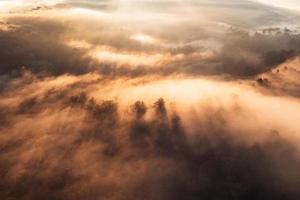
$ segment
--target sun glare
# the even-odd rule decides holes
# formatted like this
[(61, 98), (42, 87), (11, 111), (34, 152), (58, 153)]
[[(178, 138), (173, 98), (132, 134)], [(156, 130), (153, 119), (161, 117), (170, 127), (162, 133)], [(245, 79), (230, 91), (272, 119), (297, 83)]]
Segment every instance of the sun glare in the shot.
[(18, 6), (22, 6), (24, 3), (24, 1), (22, 0), (14, 0), (12, 1), (14, 5)]
[(154, 44), (158, 42), (156, 39), (148, 35), (139, 33), (137, 34), (135, 34), (131, 36), (131, 39), (141, 43), (144, 44)]
[(96, 59), (100, 62), (105, 63), (115, 63), (120, 65), (124, 65), (137, 66), (142, 65), (146, 66), (153, 65), (160, 61), (164, 58), (164, 55), (159, 53), (151, 54), (141, 53), (137, 53), (124, 51), (120, 51), (109, 47), (103, 46), (99, 47), (98, 46), (95, 50), (91, 51), (90, 56)]

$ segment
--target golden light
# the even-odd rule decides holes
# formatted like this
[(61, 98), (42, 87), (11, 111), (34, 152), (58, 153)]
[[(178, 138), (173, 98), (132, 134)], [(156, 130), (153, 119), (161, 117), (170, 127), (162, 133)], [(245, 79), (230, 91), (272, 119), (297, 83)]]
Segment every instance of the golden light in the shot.
[(142, 53), (138, 53), (123, 51), (117, 50), (111, 47), (106, 46), (102, 46), (98, 47), (89, 53), (90, 56), (102, 63), (113, 63), (123, 65), (137, 66), (142, 65), (146, 66), (153, 65), (154, 65), (160, 61), (164, 58), (164, 55), (159, 53), (150, 54)]
[(159, 41), (154, 38), (148, 35), (139, 33), (134, 35), (133, 35), (130, 37), (131, 39), (141, 43), (144, 44), (154, 44), (158, 42)]
[(24, 3), (24, 1), (22, 0), (13, 0), (12, 3), (16, 6), (22, 6)]
[(68, 45), (74, 48), (79, 49), (87, 49), (92, 47), (93, 46), (89, 43), (83, 40), (69, 40), (71, 41), (67, 42)]

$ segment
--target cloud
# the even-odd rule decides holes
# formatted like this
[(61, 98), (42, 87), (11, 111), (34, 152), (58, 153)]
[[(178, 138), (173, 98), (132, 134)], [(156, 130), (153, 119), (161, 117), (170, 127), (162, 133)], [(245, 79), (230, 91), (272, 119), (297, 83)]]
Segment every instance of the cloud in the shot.
[(285, 10), (272, 8), (248, 1), (175, 1), (65, 1), (39, 8), (30, 6), (1, 16), (0, 29), (0, 133), (0, 199), (17, 199), (24, 200), (47, 199), (68, 200), (105, 199), (118, 200), (147, 199), (152, 200), (173, 199), (299, 199), (300, 173), (298, 116), (300, 111), (299, 92), (299, 29), (287, 22), (287, 18), (296, 20), (298, 16)]
[(216, 26), (207, 27), (206, 29), (194, 30), (195, 38), (190, 38), (191, 27), (180, 28), (176, 25), (169, 27), (168, 36), (164, 33), (158, 33), (154, 37), (158, 38), (156, 43), (148, 44), (132, 39), (134, 30), (114, 31), (119, 26), (119, 22), (112, 23), (110, 27), (105, 22), (93, 24), (85, 20), (75, 20), (68, 17), (64, 21), (46, 16), (41, 18), (31, 17), (15, 17), (7, 18), (5, 26), (16, 27), (1, 31), (0, 36), (4, 47), (0, 58), (2, 63), (1, 74), (18, 74), (23, 67), (27, 68), (36, 73), (45, 73), (56, 75), (67, 73), (76, 74), (82, 74), (90, 72), (95, 72), (117, 76), (138, 76), (150, 74), (171, 74), (180, 73), (190, 75), (226, 75), (242, 77), (256, 76), (273, 68), (299, 53), (298, 41), (300, 35), (283, 32), (275, 35), (260, 33), (252, 35), (247, 31), (242, 31), (233, 28), (228, 29)]
[(84, 57), (82, 52), (73, 50), (65, 45), (61, 42), (65, 28), (63, 24), (49, 21), (45, 23), (43, 20), (34, 20), (34, 22), (21, 18), (17, 23), (21, 23), (23, 25), (19, 28), (7, 31), (2, 31), (0, 34), (3, 48), (1, 51), (1, 74), (17, 72), (24, 67), (28, 67), (35, 72), (44, 72), (52, 74), (73, 73), (82, 73), (87, 70), (85, 65), (92, 61)]
[[(252, 123), (256, 110), (249, 112), (245, 100), (254, 101), (248, 98), (232, 98), (227, 103), (223, 95), (224, 102), (219, 104), (203, 100), (197, 103), (197, 110), (184, 112), (181, 104), (169, 105), (169, 101), (161, 98), (152, 102), (142, 98), (138, 101), (127, 104), (122, 103), (121, 97), (117, 100), (110, 99), (105, 93), (97, 92), (101, 97), (92, 95), (97, 86), (112, 88), (109, 90), (126, 89), (127, 80), (106, 80), (94, 74), (88, 75), (39, 78), (29, 74), (10, 83), (10, 89), (1, 94), (1, 107), (6, 109), (1, 115), (1, 131), (0, 166), (2, 173), (0, 197), (4, 199), (10, 198), (19, 199), (74, 199), (100, 199), (104, 198), (115, 199), (169, 199), (220, 198), (231, 199), (256, 198), (254, 199), (284, 197), (293, 199), (299, 197), (299, 164), (298, 151), (295, 140), (291, 141), (287, 132), (281, 132), (271, 129), (280, 127), (274, 120), (272, 124)], [(273, 104), (292, 105), (285, 101), (275, 99)], [(289, 126), (288, 121), (279, 116), (281, 125)], [(259, 121), (267, 115), (261, 109)], [(120, 88), (113, 83), (119, 81), (124, 87)], [(138, 84), (144, 85), (142, 80), (138, 80)], [(238, 127), (233, 126), (239, 120)], [(212, 94), (218, 96), (218, 91)], [(253, 96), (256, 101), (260, 98)]]

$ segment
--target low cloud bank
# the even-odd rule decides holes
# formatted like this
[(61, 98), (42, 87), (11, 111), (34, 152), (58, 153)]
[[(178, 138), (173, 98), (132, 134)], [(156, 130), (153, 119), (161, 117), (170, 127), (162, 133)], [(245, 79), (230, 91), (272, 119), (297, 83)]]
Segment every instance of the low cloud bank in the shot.
[[(111, 99), (104, 96), (95, 98), (91, 95), (97, 86), (113, 87), (114, 81), (100, 78), (98, 75), (66, 76), (39, 79), (27, 71), (23, 76), (10, 83), (7, 90), (2, 91), (1, 101), (0, 152), (1, 186), (0, 195), (1, 199), (104, 199), (197, 199), (202, 198), (221, 199), (298, 199), (300, 195), (299, 191), (300, 165), (299, 151), (295, 142), (285, 133), (272, 129), (276, 125), (268, 124), (252, 123), (254, 116), (247, 111), (247, 106), (241, 100), (234, 98), (227, 104), (216, 105), (211, 101), (198, 104), (199, 110), (193, 109), (189, 112), (182, 112), (179, 105), (170, 104), (162, 98), (150, 103), (141, 99), (126, 105), (115, 99)], [(233, 128), (237, 119), (241, 120), (238, 127)]]
[[(213, 26), (196, 29), (191, 25), (180, 28), (176, 25), (169, 27), (170, 32), (166, 34), (160, 33), (155, 43), (145, 44), (140, 40), (132, 40), (132, 30), (118, 31), (114, 30), (121, 24), (114, 22), (110, 25), (101, 22), (95, 23), (67, 19), (63, 21), (47, 17), (38, 18), (34, 17), (13, 17), (2, 23), (8, 28), (0, 32), (0, 37), (3, 47), (0, 53), (1, 68), (0, 73), (4, 75), (17, 75), (24, 67), (36, 73), (41, 73), (53, 75), (59, 75), (67, 73), (74, 74), (82, 74), (92, 72), (115, 76), (144, 76), (156, 74), (165, 75), (175, 74), (196, 75), (217, 75), (244, 78), (252, 77), (268, 71), (276, 67), (291, 58), (299, 54), (299, 35), (278, 29), (276, 34), (269, 34), (257, 33), (252, 35), (246, 31), (241, 31), (237, 29), (226, 29)], [(191, 39), (191, 33), (197, 37)]]
[[(149, 12), (141, 14), (135, 13), (134, 19), (126, 14), (125, 4), (121, 9), (110, 1), (67, 1), (63, 4), (17, 10), (0, 18), (0, 199), (9, 200), (93, 200), (104, 199), (115, 200), (240, 199), (277, 199), (298, 200), (300, 196), (299, 114), (300, 110), (299, 93), (299, 62), (300, 36), (296, 28), (268, 27), (253, 29), (267, 24), (273, 24), (275, 18), (284, 20), (288, 11), (272, 12), (269, 7), (246, 2), (239, 4), (234, 0), (223, 4), (227, 17), (213, 16), (209, 19), (201, 19), (185, 4), (185, 12), (176, 11), (178, 5), (168, 6), (174, 1), (147, 3)], [(218, 3), (189, 1), (196, 6), (206, 9), (218, 10)], [(240, 15), (241, 10), (246, 11), (254, 18), (234, 21), (231, 16)], [(267, 9), (261, 23), (253, 24), (258, 14)], [(162, 6), (169, 11), (165, 15), (159, 10)], [(143, 10), (145, 4), (135, 4)], [(188, 10), (191, 15), (182, 18)]]

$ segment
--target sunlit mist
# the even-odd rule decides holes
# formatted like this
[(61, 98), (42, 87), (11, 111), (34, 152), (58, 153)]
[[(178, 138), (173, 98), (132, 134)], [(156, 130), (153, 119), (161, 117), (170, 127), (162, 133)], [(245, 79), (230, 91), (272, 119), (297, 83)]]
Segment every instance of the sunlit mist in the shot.
[(299, 121), (300, 101), (300, 14), (297, 0), (185, 0), (4, 0), (0, 1), (0, 200), (207, 200), (300, 200), (300, 126)]

